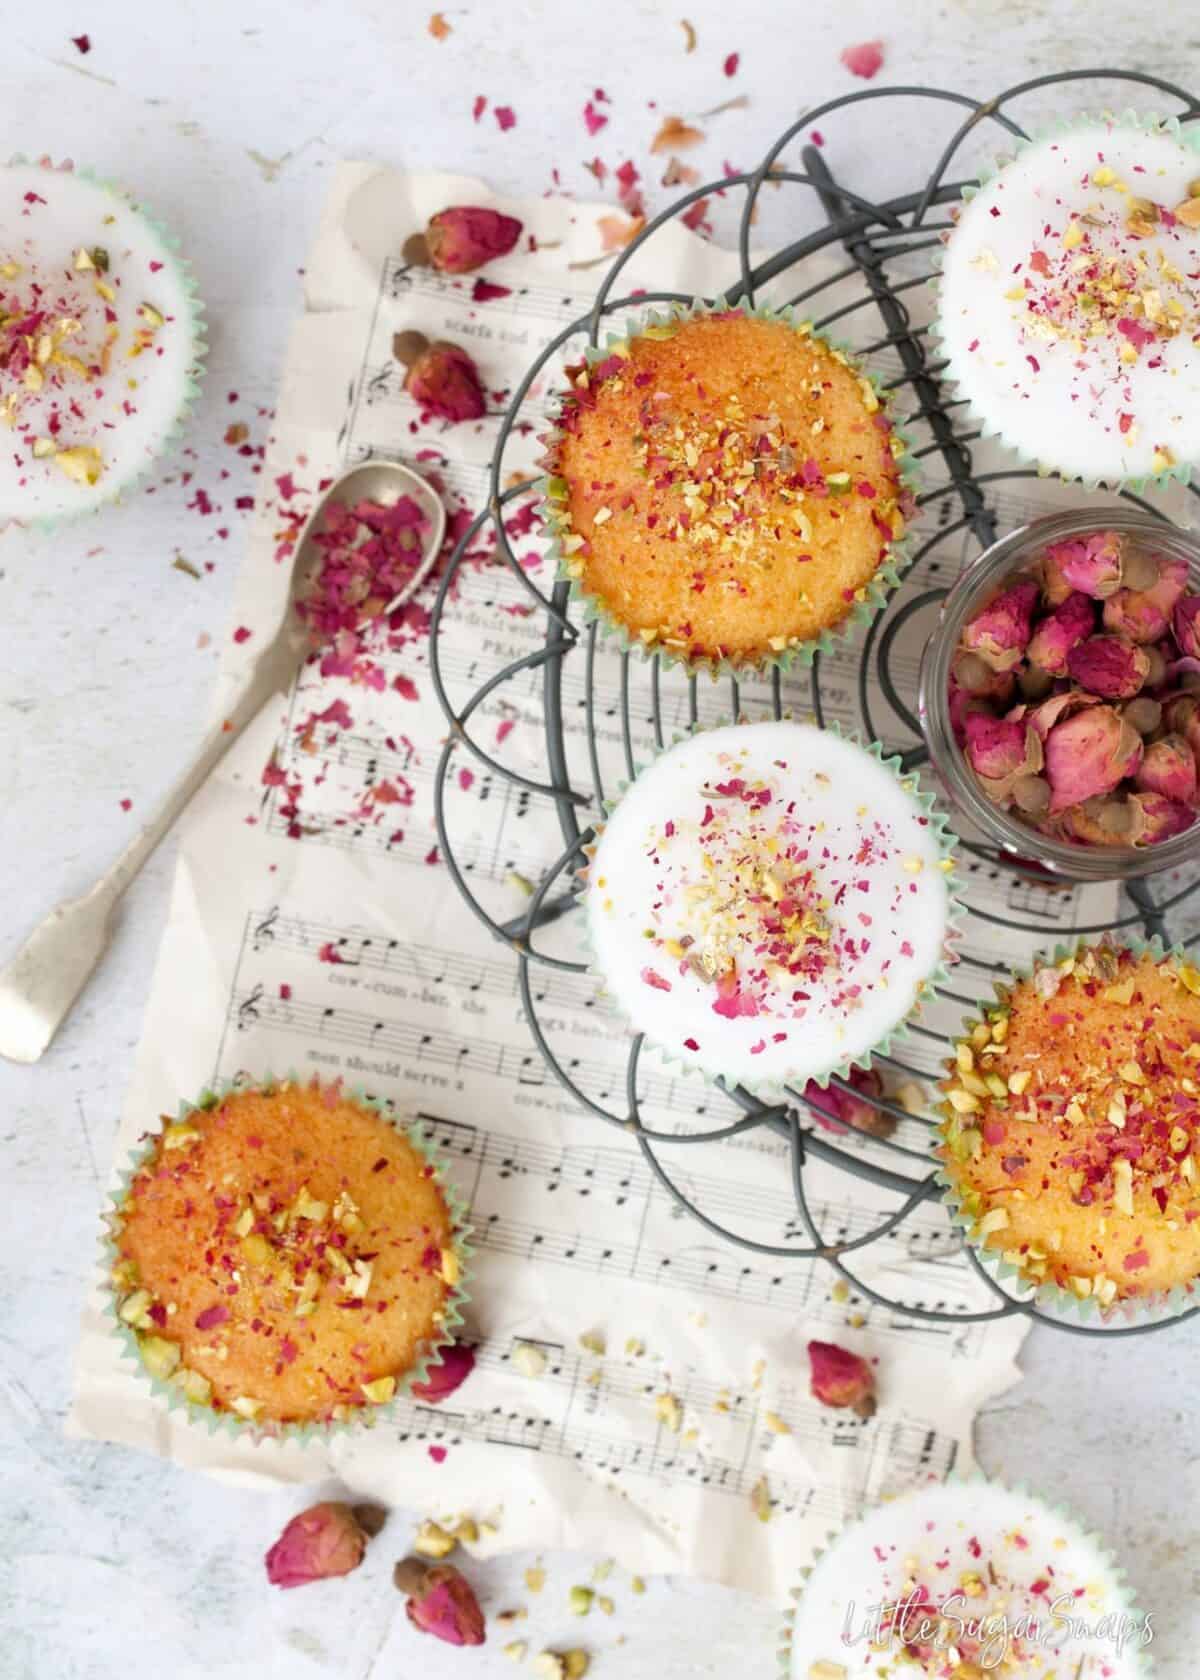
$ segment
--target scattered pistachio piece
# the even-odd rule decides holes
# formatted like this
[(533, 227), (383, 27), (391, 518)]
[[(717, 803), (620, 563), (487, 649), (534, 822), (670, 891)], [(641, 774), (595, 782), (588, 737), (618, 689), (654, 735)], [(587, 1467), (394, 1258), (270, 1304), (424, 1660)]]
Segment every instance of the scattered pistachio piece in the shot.
[(420, 1525), (412, 1542), (412, 1550), (422, 1556), (438, 1559), (442, 1559), (450, 1555), (458, 1545), (457, 1537), (432, 1520), (425, 1520)]
[(519, 1342), (513, 1352), (511, 1362), (514, 1369), (523, 1376), (530, 1378), (538, 1378), (544, 1374), (547, 1364), (547, 1356), (541, 1348), (526, 1342)]
[(669, 1392), (665, 1392), (655, 1397), (655, 1418), (677, 1435), (680, 1431), (683, 1413), (681, 1404), (677, 1396)]
[(568, 1596), (568, 1606), (572, 1614), (579, 1616), (586, 1616), (590, 1611), (595, 1595), (592, 1588), (581, 1585), (577, 1585), (570, 1588)]

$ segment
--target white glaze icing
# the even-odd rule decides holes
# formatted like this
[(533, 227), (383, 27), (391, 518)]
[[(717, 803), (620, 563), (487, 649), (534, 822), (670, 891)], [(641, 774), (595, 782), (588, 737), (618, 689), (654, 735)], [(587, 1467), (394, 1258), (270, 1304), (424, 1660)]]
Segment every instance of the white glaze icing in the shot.
[[(964, 207), (945, 251), (939, 322), (954, 379), (979, 412), (1023, 455), (1068, 476), (1112, 482), (1162, 471), (1167, 464), (1200, 461), (1200, 232), (1161, 215), (1142, 238), (1129, 231), (1130, 201), (1139, 197), (1170, 210), (1186, 200), (1188, 184), (1200, 176), (1200, 153), (1166, 133), (1100, 123), (1035, 144), (1007, 164)], [(1102, 297), (1101, 308), (1082, 313), (1079, 293)], [(1175, 305), (1183, 311), (1172, 336), (1161, 335)], [(1086, 336), (1101, 315), (1107, 315), (1102, 331)], [(1162, 310), (1159, 324), (1145, 312)]]
[[(994, 1666), (980, 1662), (966, 1672), (1027, 1680), (1129, 1680), (1145, 1671), (1143, 1635), (1126, 1608), (1127, 1594), (1093, 1538), (1031, 1496), (986, 1483), (932, 1485), (878, 1506), (832, 1541), (803, 1585), (793, 1624), (790, 1680), (806, 1680), (820, 1662), (842, 1666), (848, 1680), (887, 1676), (954, 1675), (955, 1666), (944, 1650), (927, 1665), (905, 1662), (901, 1649), (871, 1651), (867, 1634), (873, 1605), (911, 1602), (906, 1583), (915, 1582), (939, 1607), (963, 1589), (963, 1578), (978, 1574), (986, 1582), (990, 1562), (1003, 1585), (974, 1598), (964, 1594), (946, 1607), (963, 1624), (983, 1609), (1008, 1621), (993, 1624), (983, 1650)], [(1021, 1616), (1038, 1617), (1039, 1635), (1020, 1640), (1017, 1623)], [(918, 1632), (922, 1611), (910, 1609), (903, 1624), (909, 1633)], [(1116, 1634), (1125, 1616), (1124, 1649), (1118, 1649)], [(1114, 1619), (1107, 1638), (1100, 1631), (1106, 1614)], [(950, 1637), (970, 1637), (952, 1623)], [(1058, 1625), (1050, 1606), (1058, 1604)]]
[[(910, 1013), (920, 985), (943, 957), (949, 897), (934, 825), (894, 775), (861, 747), (808, 724), (768, 721), (704, 731), (675, 745), (637, 778), (607, 822), (588, 873), (587, 914), (596, 963), (608, 990), (624, 1014), (670, 1055), (726, 1079), (773, 1083), (819, 1076), (866, 1054)], [(709, 972), (697, 975), (691, 963), (708, 956)], [(690, 938), (696, 942), (685, 950), (665, 943)]]
[[(34, 345), (46, 338), (81, 364), (84, 372), (49, 361), (42, 365), (42, 390), (30, 390), (23, 372), (0, 363), (0, 523), (81, 513), (108, 499), (139, 474), (160, 448), (183, 406), (196, 353), (189, 302), (176, 260), (155, 230), (116, 193), (70, 172), (27, 163), (0, 168), (0, 318), (13, 317), (22, 324), (38, 311), (43, 317), (28, 337)], [(97, 449), (101, 465), (95, 484), (74, 481), (55, 454), (37, 459), (32, 450), (37, 439), (51, 440), (58, 450)], [(109, 255), (107, 272), (76, 268), (77, 252), (99, 247)], [(101, 360), (110, 326), (117, 328), (105, 366)], [(12, 339), (0, 328), (0, 356), (12, 348)], [(131, 357), (140, 335), (145, 348)], [(62, 330), (73, 319), (79, 328)]]

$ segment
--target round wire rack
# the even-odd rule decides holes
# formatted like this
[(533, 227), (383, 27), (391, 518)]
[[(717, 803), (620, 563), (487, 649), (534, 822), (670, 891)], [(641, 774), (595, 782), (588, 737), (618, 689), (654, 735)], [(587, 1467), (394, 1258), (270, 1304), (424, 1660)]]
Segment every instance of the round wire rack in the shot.
[[(876, 1109), (884, 1135), (829, 1125), (800, 1090), (771, 1106), (737, 1089), (725, 1124), (656, 1129), (646, 1115), (654, 1080), (640, 1035), (628, 1035), (625, 1075), (616, 1090), (590, 1093), (550, 1022), (558, 995), (578, 996), (587, 963), (551, 948), (578, 902), (574, 879), (602, 808), (637, 771), (639, 760), (668, 745), (674, 731), (708, 718), (809, 712), (822, 727), (835, 710), (917, 773), (928, 760), (915, 710), (916, 664), (901, 651), (929, 623), (962, 565), (996, 540), (1037, 474), (981, 459), (991, 447), (963, 423), (965, 405), (944, 392), (921, 307), (952, 206), (975, 168), (1027, 134), (1016, 108), (1033, 130), (1078, 109), (1110, 109), (1134, 99), (1168, 107), (1184, 124), (1200, 117), (1195, 97), (1167, 81), (1133, 72), (1084, 70), (1026, 81), (983, 102), (943, 88), (899, 87), (860, 90), (807, 112), (781, 135), (755, 170), (695, 187), (655, 218), (612, 260), (590, 308), (545, 345), (510, 398), (491, 463), (489, 502), (453, 549), (432, 613), (431, 671), (450, 729), (434, 782), (440, 849), (459, 890), (484, 927), (515, 955), (523, 1010), (538, 1054), (585, 1113), (628, 1134), (662, 1188), (711, 1234), (774, 1262), (826, 1263), (864, 1300), (911, 1319), (973, 1324), (1019, 1313), (1081, 1335), (1130, 1335), (1180, 1319), (1085, 1324), (1051, 1312), (989, 1271), (968, 1245), (964, 1251), (989, 1292), (986, 1309), (949, 1312), (884, 1294), (857, 1275), (857, 1255), (940, 1195), (929, 1163), (932, 1119), (890, 1096), (854, 1095)], [(715, 686), (606, 649), (595, 625), (576, 622), (564, 582), (544, 593), (513, 550), (508, 517), (537, 481), (509, 469), (515, 441), (525, 436), (564, 351), (597, 344), (625, 310), (692, 299), (670, 291), (621, 290), (622, 273), (661, 229), (713, 195), (743, 194), (737, 244), (738, 278), (723, 294), (729, 302), (792, 304), (886, 373), (897, 415), (926, 471), (913, 547), (899, 588), (863, 636), (850, 684), (819, 657), (804, 676)], [(1132, 882), (1108, 919), (1062, 921), (1070, 891), (1030, 866), (964, 836), (966, 926), (943, 1023), (919, 1021), (901, 1054), (876, 1059), (887, 1085), (922, 1086), (929, 1103), (937, 1074), (914, 1061), (949, 1055), (955, 1016), (979, 1005), (962, 987), (977, 983), (980, 997), (1013, 966), (989, 953), (997, 941), (1028, 936), (1021, 962), (1061, 937), (1130, 929), (1186, 944), (1200, 935), (1187, 916), (1200, 876)], [(484, 905), (469, 863), (459, 858), (446, 796), (460, 751), (523, 802), (550, 802), (564, 842), (514, 921)], [(546, 628), (540, 648), (496, 668), (464, 702), (451, 700), (442, 643), (445, 615), (467, 558), (489, 539)], [(735, 1231), (695, 1194), (687, 1166), (698, 1150), (721, 1151), (768, 1127), (786, 1143), (799, 1241), (767, 1244)], [(872, 151), (895, 101), (919, 101), (933, 162), (919, 189), (878, 201), (836, 180), (830, 159)], [(526, 775), (480, 744), (481, 711), (517, 680), (538, 681), (544, 725), (545, 775)], [(831, 1233), (806, 1185), (806, 1169), (815, 1159), (887, 1193), (889, 1208), (855, 1236)], [(760, 204), (777, 193), (800, 194), (788, 225), (816, 225), (767, 257), (751, 258), (751, 237)], [(1068, 505), (1083, 492), (1039, 484), (1037, 501)], [(798, 169), (787, 158), (794, 144), (801, 147)], [(696, 1107), (707, 1116), (711, 1092)]]

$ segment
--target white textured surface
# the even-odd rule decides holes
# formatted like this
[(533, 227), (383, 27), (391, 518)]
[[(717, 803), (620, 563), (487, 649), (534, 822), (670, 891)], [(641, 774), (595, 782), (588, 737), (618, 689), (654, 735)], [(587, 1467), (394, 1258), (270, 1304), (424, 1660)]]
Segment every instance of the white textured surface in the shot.
[[(424, 34), (428, 7), (397, 0), (208, 0), (203, 7), (49, 3), (8, 19), (0, 81), (9, 145), (70, 156), (132, 183), (185, 240), (214, 321), (209, 382), (192, 434), (197, 477), (224, 501), (226, 391), (269, 404), (328, 167), (339, 154), (474, 171), (513, 191), (541, 191), (558, 165), (567, 190), (595, 192), (583, 158), (647, 161), (647, 145), (664, 112), (696, 113), (740, 91), (752, 104), (712, 122), (709, 142), (690, 157), (711, 172), (755, 159), (799, 110), (856, 85), (836, 62), (841, 46), (885, 32), (889, 59), (880, 81), (942, 83), (984, 96), (1004, 82), (1102, 58), (1185, 77), (1200, 33), (1182, 4), (1145, 16), (1114, 0), (917, 5), (893, 22), (867, 0), (805, 10), (802, 40), (786, 7), (679, 0), (700, 41), (688, 57), (676, 16), (662, 7), (611, 0), (602, 14), (573, 0), (482, 1), (447, 14), (456, 34), (440, 46)], [(58, 1680), (167, 1672), (183, 1680), (286, 1680), (330, 1670), (350, 1680), (516, 1675), (495, 1642), (484, 1652), (454, 1652), (409, 1633), (387, 1578), (410, 1527), (400, 1512), (354, 1579), (285, 1595), (265, 1589), (260, 1557), (295, 1501), (222, 1487), (120, 1449), (65, 1443), (61, 1436), (82, 1280), (162, 919), (172, 857), (168, 847), (130, 894), (114, 950), (51, 1054), (35, 1069), (0, 1068), (7, 1285), (0, 1297), (0, 1675)], [(199, 632), (223, 637), (240, 536), (238, 520), (185, 511), (193, 490), (176, 484), (49, 542), (0, 537), (0, 857), (3, 861), (0, 956), (39, 912), (93, 880), (203, 729), (214, 653), (196, 649)], [(1166, 1680), (1193, 1676), (1200, 1621), (1195, 1519), (1200, 1473), (1193, 1423), (1200, 1364), (1192, 1325), (1099, 1347), (1038, 1331), (1026, 1346), (1027, 1379), (980, 1425), (981, 1460), (991, 1472), (1039, 1486), (1103, 1532), (1129, 1563), (1139, 1601), (1156, 1613), (1158, 1670)], [(641, 1600), (615, 1575), (616, 1618), (566, 1616), (565, 1589), (587, 1575), (584, 1561), (554, 1558), (541, 1600), (522, 1590), (520, 1558), (477, 1571), (488, 1609), (530, 1603), (521, 1638), (591, 1646), (598, 1679), (772, 1674), (777, 1607), (706, 1586), (655, 1581)], [(866, 105), (846, 162), (884, 190), (902, 190), (916, 138), (893, 127), (878, 146)], [(598, 84), (611, 95), (611, 126), (590, 140), (579, 113)], [(517, 109), (516, 129), (470, 119), (476, 93)], [(197, 582), (170, 567), (175, 550), (216, 569)], [(68, 38), (86, 28), (94, 50), (81, 59)], [(720, 61), (740, 51), (739, 75), (727, 82)]]
[[(607, 822), (589, 871), (588, 912), (591, 940), (606, 988), (621, 1013), (672, 1059), (752, 1088), (825, 1076), (835, 1064), (857, 1061), (893, 1032), (944, 955), (948, 903), (936, 830), (894, 774), (856, 744), (807, 724), (787, 721), (726, 727), (678, 743), (629, 787)], [(771, 846), (784, 896), (803, 909), (819, 905), (827, 938), (790, 954), (791, 969), (765, 965), (760, 952), (779, 935), (765, 931), (760, 894), (750, 884)], [(754, 1014), (719, 1015), (711, 973), (700, 977), (663, 946), (687, 938), (702, 957), (733, 962), (738, 996)], [(712, 791), (741, 782), (768, 804)]]
[[(844, 1661), (857, 1680), (905, 1672), (896, 1655), (906, 1635), (919, 1645), (922, 1616), (933, 1622), (942, 1607), (964, 1635), (964, 1652), (981, 1668), (997, 1668), (1005, 1655), (1027, 1680), (1051, 1680), (1062, 1674), (1078, 1680), (1130, 1680), (1145, 1672), (1140, 1614), (1095, 1537), (1081, 1530), (1071, 1517), (1016, 1489), (977, 1480), (931, 1486), (879, 1507), (840, 1535), (814, 1567), (792, 1627), (791, 1680), (808, 1680), (810, 1667), (832, 1656)], [(879, 1655), (869, 1655), (877, 1607), (903, 1603), (912, 1602)], [(962, 1591), (970, 1574), (992, 1584), (972, 1597)], [(847, 1625), (855, 1645), (848, 1658), (840, 1643)], [(960, 1643), (952, 1636), (942, 1638), (942, 1668), (948, 1660), (946, 1645)], [(923, 1601), (935, 1607), (932, 1614), (916, 1607)]]
[[(1200, 257), (1200, 234), (1179, 222), (1161, 224), (1151, 238), (1131, 237), (1126, 224), (1131, 194), (1173, 208), (1181, 202), (1200, 165), (1200, 151), (1174, 138), (1129, 125), (1095, 123), (1030, 148), (996, 174), (966, 207), (947, 248), (941, 287), (940, 329), (955, 378), (988, 427), (1018, 445), (1024, 457), (1069, 476), (1111, 483), (1154, 472), (1156, 456), (1192, 463), (1200, 456), (1200, 371), (1186, 323), (1195, 316), (1193, 275)], [(1121, 358), (1134, 350), (1113, 322), (1090, 338), (1083, 336), (1096, 322), (1070, 300), (1087, 289), (1089, 276), (1115, 270), (1127, 285), (1161, 288), (1161, 310), (1180, 309), (1182, 331), (1139, 348), (1132, 366)], [(1094, 185), (1102, 164), (1110, 169), (1110, 186)]]

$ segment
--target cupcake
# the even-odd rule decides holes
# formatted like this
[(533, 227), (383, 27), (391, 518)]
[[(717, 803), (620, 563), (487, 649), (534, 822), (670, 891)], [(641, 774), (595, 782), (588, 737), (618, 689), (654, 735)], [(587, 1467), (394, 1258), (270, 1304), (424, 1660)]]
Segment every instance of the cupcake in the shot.
[(1200, 150), (1177, 124), (1127, 117), (1088, 120), (1022, 147), (965, 202), (946, 247), (940, 287), (939, 327), (951, 377), (983, 425), (1044, 470), (1112, 486), (1172, 475), (1184, 477), (1200, 457), (1200, 302), (1194, 279), (1200, 264)]
[(153, 1135), (111, 1217), (112, 1281), (116, 1319), (133, 1334), (145, 1371), (195, 1406), (272, 1434), (287, 1426), (326, 1425), (388, 1402), (423, 1366), (457, 1317), (462, 1232), (434, 1169), (410, 1137), (365, 1101), (315, 1080), (307, 1084), (286, 1081), (214, 1096)]
[(806, 656), (829, 642), (826, 633), (869, 615), (896, 581), (893, 562), (909, 499), (898, 461), (904, 450), (882, 409), (876, 389), (852, 360), (790, 317), (726, 309), (675, 316), (634, 329), (590, 365), (572, 370), (556, 433), (550, 439), (549, 521), (560, 545), (564, 568), (591, 609), (630, 644), (696, 666), (756, 667)]
[(1122, 1572), (1096, 1538), (1031, 1494), (977, 1478), (926, 1486), (878, 1506), (840, 1533), (806, 1573), (787, 1619), (780, 1656), (783, 1680), (876, 1680), (923, 1675), (942, 1680), (1058, 1680), (1087, 1676), (1129, 1680), (1148, 1671), (1144, 1649), (1152, 1637), (1152, 1621), (1133, 1608)]
[(194, 288), (169, 239), (115, 188), (78, 172), (18, 161), (0, 170), (0, 425), (7, 441), (0, 453), (0, 522), (44, 522), (93, 510), (131, 485), (163, 448), (191, 400), (203, 347)]
[(1185, 1298), (1200, 1270), (1200, 1192), (1197, 1185), (1197, 1153), (1200, 1149), (1200, 972), (1177, 955), (1100, 944), (1037, 965), (1028, 977), (1016, 980), (959, 1043), (945, 1090), (939, 1152), (949, 1197), (958, 1217), (984, 1251), (1010, 1264), (1025, 1282), (1109, 1309), (1116, 1303)]
[(586, 874), (585, 905), (595, 967), (618, 1010), (670, 1058), (734, 1085), (826, 1082), (886, 1043), (938, 979), (946, 952), (951, 910), (945, 825), (888, 761), (831, 731), (789, 721), (763, 721), (702, 730), (676, 743), (638, 776), (600, 831)]

